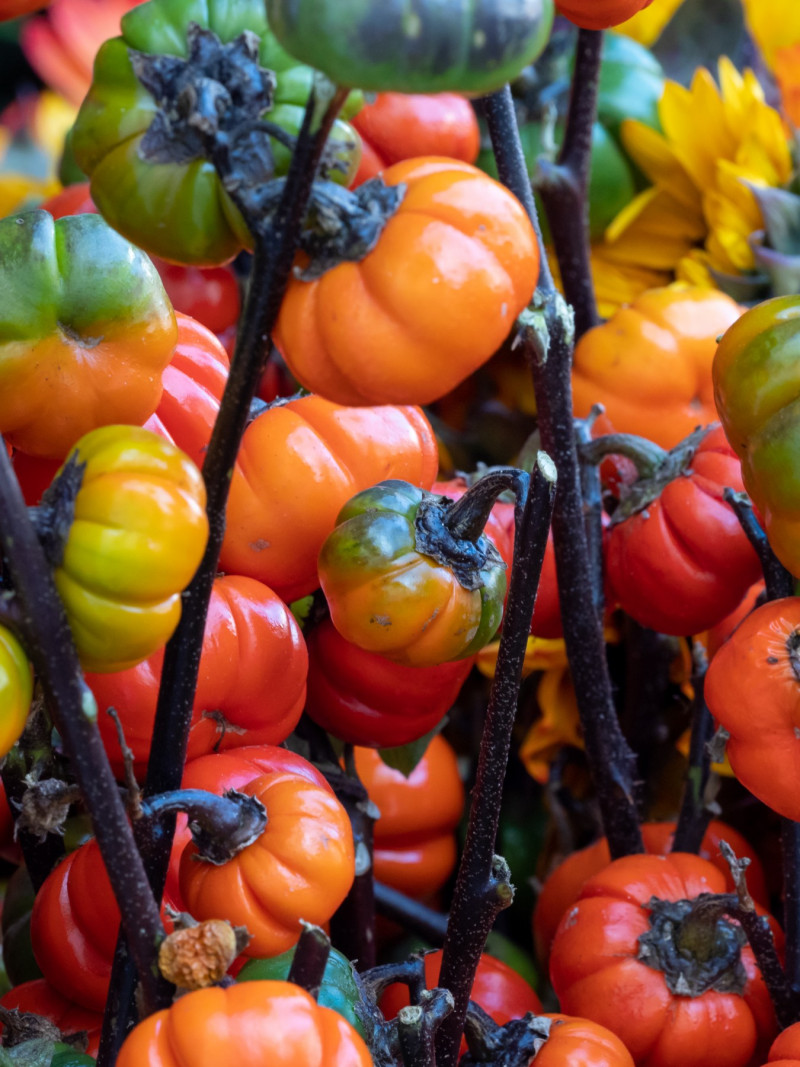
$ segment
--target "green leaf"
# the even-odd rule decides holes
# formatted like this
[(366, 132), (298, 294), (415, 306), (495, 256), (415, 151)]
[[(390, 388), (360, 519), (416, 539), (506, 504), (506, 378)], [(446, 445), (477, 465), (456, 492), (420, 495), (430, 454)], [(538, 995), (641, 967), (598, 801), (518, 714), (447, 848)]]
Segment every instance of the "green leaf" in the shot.
[(761, 187), (752, 183), (746, 182), (753, 193), (760, 209), (766, 234), (766, 246), (776, 252), (791, 256), (800, 255), (800, 196), (781, 188)]
[(291, 612), (302, 629), (311, 611), (314, 601), (313, 594), (294, 601), (288, 606)]
[(379, 757), (387, 766), (398, 771), (408, 778), (422, 759), (431, 741), (442, 729), (447, 721), (446, 717), (432, 730), (422, 737), (405, 745), (391, 748), (382, 748), (378, 750)]

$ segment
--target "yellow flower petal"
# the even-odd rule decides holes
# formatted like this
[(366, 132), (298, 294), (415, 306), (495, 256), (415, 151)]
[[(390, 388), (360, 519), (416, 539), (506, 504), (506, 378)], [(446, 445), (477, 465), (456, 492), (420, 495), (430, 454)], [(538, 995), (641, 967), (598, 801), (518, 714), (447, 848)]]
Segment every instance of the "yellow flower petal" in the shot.
[[(622, 124), (622, 140), (628, 152), (653, 185), (637, 196), (610, 224), (593, 258), (601, 266), (612, 301), (623, 287), (613, 275), (613, 267), (635, 268), (660, 272), (677, 272), (679, 278), (708, 286), (713, 280), (708, 268), (734, 275), (752, 270), (754, 262), (748, 238), (764, 224), (750, 185), (784, 186), (794, 174), (788, 129), (780, 114), (766, 104), (762, 88), (751, 70), (740, 74), (726, 56), (719, 59), (719, 87), (708, 70), (698, 68), (689, 88), (667, 81), (659, 107), (661, 134), (631, 120)], [(800, 0), (792, 1), (800, 11)]]
[(537, 687), (537, 701), (543, 716), (530, 728), (520, 747), (519, 756), (529, 774), (536, 780), (544, 784), (549, 777), (549, 765), (564, 745), (583, 748), (577, 703), (568, 668), (558, 668), (546, 671)]
[(689, 210), (699, 209), (699, 194), (695, 185), (678, 159), (673, 148), (663, 135), (636, 120), (628, 119), (621, 124), (621, 137), (626, 151), (636, 164), (651, 181), (667, 191)]
[[(536, 671), (566, 667), (567, 661), (564, 641), (560, 639), (547, 639), (529, 636), (523, 666), (523, 678)], [(500, 641), (495, 641), (486, 646), (478, 653), (476, 664), (481, 673), (488, 677), (494, 677)]]
[(614, 32), (621, 33), (633, 38), (645, 46), (649, 46), (656, 41), (667, 24), (683, 2), (683, 0), (654, 0), (649, 6), (618, 26), (614, 27)]

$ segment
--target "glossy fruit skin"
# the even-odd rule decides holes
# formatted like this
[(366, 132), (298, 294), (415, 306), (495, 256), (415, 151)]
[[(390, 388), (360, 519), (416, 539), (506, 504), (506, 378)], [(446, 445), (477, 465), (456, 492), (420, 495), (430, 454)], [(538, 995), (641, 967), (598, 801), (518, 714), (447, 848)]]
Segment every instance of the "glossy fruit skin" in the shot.
[(253, 937), (244, 954), (256, 958), (274, 956), (296, 944), (301, 932), (300, 919), (321, 925), (331, 917), (348, 893), (354, 878), (354, 846), (349, 816), (332, 793), (298, 776), (280, 772), (263, 775), (244, 786), (243, 792), (257, 797), (267, 809), (267, 827), (260, 837), (226, 864), (218, 866), (195, 861), (196, 847), (190, 844), (182, 855), (180, 873), (181, 892), (191, 914), (199, 920), (207, 918), (227, 918), (235, 925), (245, 925)]
[[(230, 266), (202, 268), (169, 263), (156, 256), (150, 256), (168, 296), (176, 312), (189, 316), (216, 334), (223, 333), (237, 322), (241, 304), (238, 283)], [(81, 182), (66, 187), (41, 205), (42, 210), (46, 210), (57, 219), (70, 215), (98, 212), (91, 197), (89, 182)]]
[(454, 832), (462, 816), (464, 804), (464, 791), (454, 750), (439, 734), (431, 740), (423, 757), (407, 779), (400, 771), (387, 766), (373, 749), (359, 748), (355, 750), (356, 768), (370, 798), (382, 813), (374, 828), (374, 867), (376, 879), (415, 898), (429, 897), (441, 888), (454, 869), (457, 852)]
[(639, 937), (650, 929), (648, 905), (652, 898), (670, 901), (691, 900), (706, 892), (725, 892), (725, 876), (712, 864), (688, 853), (671, 853), (668, 857), (642, 855), (619, 858), (584, 884), (579, 900), (565, 913), (554, 939), (550, 960), (551, 982), (564, 1012), (587, 1016), (616, 1033), (641, 1067), (700, 1067), (713, 1061), (717, 1067), (744, 1067), (759, 1046), (773, 1038), (776, 1024), (769, 996), (748, 944), (740, 952), (747, 979), (742, 993), (709, 991), (695, 997), (671, 994), (662, 972), (637, 960)]
[(339, 511), (354, 494), (388, 477), (401, 478), (427, 490), (435, 479), (439, 460), (434, 433), (421, 409), (409, 407), (346, 408), (313, 395), (264, 412), (246, 428), (232, 480), (220, 564), (222, 570), (262, 580), (288, 603), (318, 588), (317, 559), (324, 540), (334, 528)]
[(362, 159), (353, 185), (357, 186), (393, 164), (414, 157), (436, 155), (474, 163), (478, 155), (480, 144), (480, 133), (474, 110), (465, 98), (456, 93), (414, 94), (390, 92), (378, 94), (372, 103), (367, 103), (353, 119), (352, 124), (362, 139)]
[(798, 323), (800, 316), (800, 297), (788, 296), (769, 300), (750, 310), (726, 332), (719, 345), (713, 366), (715, 395), (720, 417), (731, 444), (741, 459), (744, 484), (761, 515), (771, 547), (783, 564), (794, 574), (800, 573), (798, 503), (800, 496), (796, 458), (800, 441), (800, 423), (795, 416), (796, 402), (800, 394)]
[(162, 375), (163, 392), (157, 408), (144, 427), (174, 443), (201, 469), (203, 464), (228, 377), (229, 359), (224, 349), (212, 332), (189, 316), (178, 313), (176, 317), (178, 328), (178, 338), (171, 360)]
[(74, 1003), (101, 1014), (104, 1010), (120, 919), (120, 913), (95, 839), (91, 839), (64, 859), (49, 875), (36, 896), (31, 918), (31, 936), (35, 957), (46, 979), (57, 992)]
[(656, 499), (635, 514), (611, 526), (606, 545), (606, 574), (616, 600), (638, 623), (662, 633), (688, 637), (706, 630), (733, 611), (761, 572), (759, 561), (731, 506), (722, 498), (725, 487), (742, 490), (740, 465), (719, 424), (709, 430), (697, 448), (686, 472), (668, 483)]
[(542, 52), (549, 36), (553, 18), (553, 6), (550, 0), (518, 0), (498, 6), (493, 0), (470, 3), (460, 2), (444, 5), (432, 2), (415, 5), (413, 11), (401, 0), (391, 0), (378, 10), (366, 0), (266, 0), (270, 28), (289, 53), (328, 75), (335, 83), (381, 92), (430, 93), (453, 91), (480, 95), (502, 87)]
[(653, 0), (555, 0), (556, 11), (581, 28), (592, 30), (604, 30), (620, 24), (648, 6)]
[[(359, 999), (359, 990), (354, 978), (352, 966), (347, 958), (335, 949), (331, 949), (323, 974), (317, 1001), (322, 1006), (334, 1010), (352, 1026), (360, 1036), (365, 1037), (364, 1029), (355, 1010), (355, 1005)], [(295, 948), (270, 959), (255, 959), (248, 961), (237, 974), (237, 982), (265, 981), (287, 981), (295, 952)]]
[(337, 1012), (317, 1004), (302, 988), (284, 982), (261, 981), (236, 984), (225, 989), (211, 988), (188, 993), (180, 998), (168, 1009), (151, 1015), (136, 1027), (123, 1044), (116, 1067), (203, 1067), (208, 1064), (267, 1063), (274, 1067), (372, 1067), (372, 1059), (362, 1039)]
[[(408, 188), (396, 211), (385, 226), (374, 248), (359, 262), (340, 263), (314, 281), (290, 280), (275, 330), (275, 341), (290, 370), (303, 385), (328, 399), (345, 404), (427, 404), (448, 392), (494, 355), (532, 295), (539, 274), (539, 252), (531, 224), (520, 203), (505, 188), (468, 164), (434, 156), (396, 163), (382, 174), (386, 185), (404, 185)], [(399, 260), (407, 265), (401, 273), (395, 267)]]
[(764, 604), (748, 615), (715, 655), (708, 670), (706, 700), (713, 716), (731, 733), (725, 749), (735, 774), (744, 786), (774, 810), (790, 818), (800, 818), (800, 799), (796, 791), (795, 770), (800, 744), (796, 730), (800, 724), (800, 691), (791, 652), (800, 631), (800, 599), (792, 597)]
[(174, 314), (157, 274), (149, 259), (117, 234), (99, 216), (83, 215), (55, 221), (47, 212), (35, 211), (0, 219), (0, 283), (4, 294), (3, 317), (0, 326), (0, 430), (11, 444), (33, 455), (61, 459), (81, 436), (99, 426), (117, 422), (141, 423), (154, 411), (161, 393), (161, 373), (171, 357), (177, 334)]
[(25, 727), (33, 695), (33, 674), (25, 651), (15, 636), (5, 627), (0, 626), (0, 757), (5, 756), (17, 741)]
[(586, 417), (594, 403), (602, 403), (616, 431), (641, 435), (669, 449), (699, 426), (716, 421), (711, 370), (717, 339), (739, 317), (741, 310), (733, 300), (716, 290), (695, 289), (677, 290), (666, 288), (647, 291), (614, 314), (607, 322), (588, 331), (576, 345), (573, 373), (574, 412), (579, 417)]
[(175, 309), (197, 320), (215, 334), (221, 334), (237, 323), (241, 307), (241, 301), (238, 283), (234, 274), (229, 266), (202, 268), (169, 263), (156, 257), (154, 262), (169, 297)]
[(544, 1012), (542, 1017), (553, 1022), (548, 1040), (536, 1055), (537, 1067), (583, 1067), (589, 1063), (594, 1067), (633, 1067), (634, 1061), (624, 1044), (608, 1029), (584, 1018)]
[[(299, 777), (333, 794), (332, 789), (319, 771), (308, 761), (284, 748), (267, 744), (237, 747), (225, 752), (216, 752), (190, 760), (184, 768), (181, 787), (185, 789), (203, 789), (221, 796), (230, 789), (239, 790), (264, 774), (283, 773)], [(180, 891), (180, 864), (182, 852), (191, 839), (187, 817), (182, 813), (178, 815), (164, 893), (182, 910), (186, 910)]]
[[(105, 42), (96, 56), (92, 86), (81, 107), (73, 135), (73, 149), (80, 168), (90, 176), (92, 199), (111, 224), (146, 250), (169, 261), (207, 267), (224, 263), (253, 242), (242, 218), (225, 191), (212, 164), (200, 158), (186, 163), (151, 163), (139, 157), (140, 146), (157, 110), (155, 100), (138, 80), (130, 62), (130, 49), (150, 54), (188, 56), (187, 29), (190, 21), (214, 32), (227, 44), (247, 28), (259, 37), (259, 63), (277, 74), (278, 82), (270, 119), (291, 133), (297, 133), (314, 72), (297, 64), (278, 44), (268, 28), (261, 0), (239, 0), (234, 6), (226, 0), (152, 0), (131, 10), (122, 18), (122, 35)], [(345, 184), (354, 173), (358, 160), (358, 140), (347, 123), (337, 119), (331, 139), (344, 168), (335, 178)], [(275, 146), (276, 173), (284, 175), (288, 166), (288, 153)], [(345, 114), (360, 106), (360, 98), (355, 98)]]
[(53, 574), (84, 669), (101, 672), (121, 670), (141, 661), (166, 642), (180, 619), (180, 594), (191, 579), (201, 559), (208, 537), (204, 484), (198, 468), (181, 451), (149, 431), (133, 426), (104, 426), (82, 437), (70, 455), (86, 464), (61, 562)]
[[(188, 743), (189, 761), (217, 749), (226, 750), (254, 744), (277, 745), (286, 739), (298, 722), (305, 702), (308, 656), (302, 632), (285, 603), (267, 587), (252, 579), (229, 575), (215, 578), (207, 617)], [(122, 776), (123, 766), (116, 729), (105, 708), (113, 706), (119, 713), (128, 746), (133, 752), (137, 774), (144, 771), (149, 753), (164, 655), (162, 648), (131, 669), (110, 674), (87, 674), (87, 683), (95, 695), (99, 709), (98, 726), (116, 775)]]
[(415, 519), (427, 494), (407, 483), (391, 479), (357, 495), (339, 513), (336, 529), (328, 536), (320, 552), (318, 564), (319, 577), (334, 626), (346, 640), (410, 667), (425, 667), (472, 656), (491, 640), (499, 626), (506, 586), (504, 565), (488, 560), (479, 573), (480, 589), (466, 589), (449, 567), (415, 549)]
[[(162, 391), (158, 406), (143, 426), (180, 448), (198, 467), (202, 467), (228, 376), (229, 358), (219, 341), (209, 330), (189, 316), (176, 312), (177, 341), (169, 363), (161, 375)], [(16, 449), (11, 459), (27, 504), (36, 505), (54, 477), (59, 466), (59, 461), (30, 456)]]
[(789, 1026), (778, 1035), (770, 1048), (768, 1056), (768, 1063), (773, 1064), (777, 1067), (789, 1067), (790, 1063), (794, 1067), (800, 1063), (800, 1022)]
[[(607, 840), (602, 837), (591, 845), (567, 856), (546, 879), (537, 899), (533, 917), (533, 929), (538, 959), (547, 961), (553, 938), (563, 915), (579, 897), (582, 887), (589, 878), (603, 870), (611, 861)], [(748, 842), (733, 828), (716, 819), (709, 823), (698, 855), (714, 864), (726, 879), (726, 891), (733, 891), (734, 887), (728, 866), (719, 850), (719, 840), (725, 840), (730, 844), (737, 857), (750, 859), (747, 875), (748, 888), (755, 901), (764, 908), (768, 906), (769, 898), (761, 862)], [(671, 849), (676, 823), (672, 822), (642, 824), (641, 828), (646, 854), (667, 855)]]
[(308, 640), (309, 664), (307, 712), (314, 722), (345, 742), (376, 748), (401, 746), (422, 737), (433, 729), (451, 709), (473, 664), (471, 658), (424, 668), (412, 668), (395, 663), (381, 655), (363, 650), (342, 637), (328, 618), (311, 629)]
[[(76, 1033), (83, 1030), (87, 1031), (89, 1056), (97, 1056), (102, 1022), (102, 1014), (80, 1006), (63, 996), (44, 978), (26, 982), (15, 986), (0, 998), (0, 1003), (7, 1009), (39, 1015), (56, 1025), (64, 1034)], [(72, 1063), (94, 1063), (87, 1057), (73, 1061), (67, 1060), (62, 1067)], [(51, 1067), (57, 1062), (55, 1056), (51, 1063)]]

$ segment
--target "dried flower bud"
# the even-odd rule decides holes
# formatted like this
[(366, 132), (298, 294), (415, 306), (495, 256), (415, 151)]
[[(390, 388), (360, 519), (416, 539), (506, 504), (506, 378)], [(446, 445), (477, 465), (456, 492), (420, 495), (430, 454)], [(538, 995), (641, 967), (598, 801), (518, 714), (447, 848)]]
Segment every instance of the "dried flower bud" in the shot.
[(178, 987), (191, 990), (201, 989), (220, 981), (239, 952), (236, 934), (230, 923), (219, 918), (201, 922), (194, 926), (174, 931), (162, 943), (159, 950), (159, 967), (163, 976)]

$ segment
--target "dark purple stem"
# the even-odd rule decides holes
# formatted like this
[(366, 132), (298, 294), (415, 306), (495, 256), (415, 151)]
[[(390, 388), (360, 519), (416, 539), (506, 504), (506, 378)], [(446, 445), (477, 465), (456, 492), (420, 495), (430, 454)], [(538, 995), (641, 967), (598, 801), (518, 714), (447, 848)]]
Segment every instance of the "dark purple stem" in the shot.
[(555, 494), (556, 470), (548, 455), (539, 452), (529, 486), (521, 471), (516, 484), (516, 538), (507, 604), (496, 667), (485, 722), (463, 853), (459, 867), (443, 950), (440, 985), (453, 993), (455, 1008), (442, 1023), (436, 1035), (436, 1062), (439, 1067), (455, 1066), (475, 973), (487, 938), (498, 912), (511, 903), (513, 892), (506, 862), (494, 854), (504, 783), (524, 659)]
[(704, 683), (707, 666), (707, 659), (701, 646), (697, 645), (693, 648), (694, 667), (692, 681), (694, 692), (692, 708), (691, 738), (682, 804), (672, 846), (673, 851), (698, 853), (713, 812), (706, 802), (706, 788), (709, 780), (711, 759), (708, 746), (714, 732), (714, 722), (704, 698)]
[[(783, 866), (783, 887), (784, 891), (783, 926), (785, 934), (785, 967), (786, 979), (798, 1003), (800, 1003), (800, 824), (787, 818), (781, 818), (781, 842)], [(795, 580), (773, 553), (764, 531), (755, 517), (752, 503), (745, 494), (726, 488), (723, 497), (732, 507), (744, 531), (759, 557), (765, 582), (767, 601), (785, 598), (794, 595)]]
[[(261, 232), (260, 220), (251, 220), (255, 238), (251, 273), (228, 381), (203, 467), (210, 529), (209, 543), (199, 569), (183, 596), (182, 619), (166, 649), (145, 788), (147, 796), (179, 788), (184, 764), (208, 605), (225, 528), (225, 515), (230, 479), (255, 392), (269, 353), (269, 343), (290, 274), (316, 170), (331, 126), (347, 95), (339, 90), (330, 103), (319, 126), (311, 133), (315, 96), (310, 96), (280, 202), (267, 232)], [(134, 1013), (131, 1000), (121, 1001), (120, 990), (130, 988), (130, 976), (123, 976), (125, 953), (116, 953), (98, 1067), (112, 1064)], [(156, 897), (163, 893), (176, 819), (169, 815), (136, 835)], [(105, 1024), (116, 1018), (114, 1030)]]
[(574, 308), (576, 339), (600, 322), (592, 283), (588, 211), (588, 187), (591, 153), (592, 132), (597, 110), (597, 87), (601, 61), (603, 32), (581, 29), (578, 36), (576, 57), (565, 136), (556, 164), (539, 161), (535, 184), (544, 206), (558, 262), (565, 299)]
[(314, 999), (318, 997), (330, 953), (331, 943), (326, 933), (320, 927), (307, 923), (303, 923), (303, 931), (295, 948), (287, 980), (306, 990)]
[(52, 573), (29, 517), (3, 441), (0, 437), (0, 533), (4, 558), (24, 615), (26, 631), (32, 638), (28, 651), (45, 694), (49, 712), (60, 735), (86, 807), (91, 816), (94, 831), (122, 917), (122, 925), (128, 937), (147, 1010), (153, 1010), (161, 988), (155, 965), (158, 944), (164, 935), (160, 916), (96, 723), (97, 708), (91, 693), (86, 687), (64, 610), (55, 588)]
[[(534, 299), (532, 322), (523, 329), (521, 346), (532, 370), (542, 444), (554, 460), (558, 473), (558, 489), (553, 517), (553, 530), (562, 618), (568, 657), (578, 703), (587, 756), (598, 795), (605, 834), (613, 857), (644, 851), (635, 800), (636, 760), (620, 729), (614, 705), (601, 622), (592, 603), (593, 577), (585, 532), (579, 468), (572, 413), (571, 372), (573, 335), (570, 311), (554, 289), (549, 271), (543, 270)], [(486, 115), (501, 180), (536, 216), (521, 148), (514, 152), (507, 142), (520, 139), (510, 94), (503, 92), (491, 96)]]
[(351, 823), (355, 848), (355, 878), (349, 893), (330, 921), (331, 938), (335, 947), (354, 963), (359, 971), (365, 971), (375, 967), (376, 957), (374, 878), (373, 856), (374, 848), (374, 825), (379, 813), (357, 775), (352, 745), (345, 745), (345, 773), (334, 771), (323, 771), (337, 797), (348, 813)]

